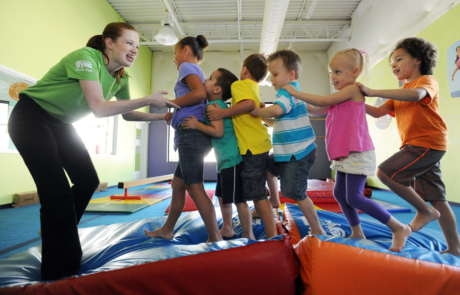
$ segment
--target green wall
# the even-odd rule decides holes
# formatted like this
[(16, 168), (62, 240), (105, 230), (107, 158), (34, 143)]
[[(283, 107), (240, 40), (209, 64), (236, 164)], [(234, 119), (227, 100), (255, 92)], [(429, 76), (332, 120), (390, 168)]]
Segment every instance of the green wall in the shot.
[[(84, 47), (88, 39), (94, 35), (101, 34), (106, 24), (112, 22), (123, 21), (120, 15), (110, 6), (106, 0), (80, 0), (76, 1), (50, 0), (16, 0), (12, 1), (2, 1), (0, 11), (0, 64), (29, 76), (39, 79), (54, 65), (62, 58), (72, 51)], [(135, 122), (125, 122), (120, 116), (118, 133), (117, 156), (96, 156), (92, 157), (101, 181), (109, 182), (109, 185), (114, 185), (121, 181), (133, 179), (134, 165)], [(12, 202), (12, 193), (36, 190), (35, 185), (19, 154), (0, 153), (0, 205)], [(131, 98), (137, 98), (150, 94), (152, 53), (147, 47), (141, 47), (134, 66), (126, 71), (132, 76), (130, 80)]]
[[(447, 75), (446, 56), (447, 48), (460, 39), (460, 30), (454, 29), (460, 27), (460, 5), (457, 5), (417, 35), (417, 37), (424, 38), (434, 43), (438, 48), (439, 54), (437, 66), (434, 73), (434, 78), (438, 81), (440, 92), (440, 103), (441, 115), (446, 121), (450, 139), (453, 136), (457, 137), (460, 130), (460, 119), (453, 120), (450, 118), (460, 118), (460, 98), (452, 98), (449, 90), (448, 79), (451, 74)], [(401, 142), (396, 127), (395, 119), (393, 118), (390, 124), (384, 131), (377, 128), (372, 117), (368, 117), (369, 129), (376, 149), (377, 163), (378, 165), (399, 150)], [(448, 151), (441, 161), (442, 177), (447, 189), (447, 197), (449, 201), (460, 202), (460, 182), (458, 179), (458, 169), (460, 162), (460, 144), (449, 144)], [(384, 59), (372, 69), (372, 81), (368, 83), (370, 88), (383, 89), (399, 88), (398, 82), (392, 75), (388, 59)], [(387, 188), (375, 177), (368, 177), (368, 184), (375, 187)], [(368, 98), (366, 103), (374, 105), (377, 98)]]

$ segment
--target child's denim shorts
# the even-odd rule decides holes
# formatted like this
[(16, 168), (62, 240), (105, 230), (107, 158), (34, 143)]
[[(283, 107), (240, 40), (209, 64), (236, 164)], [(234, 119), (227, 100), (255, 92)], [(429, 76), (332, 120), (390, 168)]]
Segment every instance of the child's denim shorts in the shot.
[(297, 201), (305, 200), (307, 196), (308, 179), (309, 173), (316, 159), (316, 148), (303, 158), (299, 160), (292, 156), (290, 162), (275, 162), (272, 153), (269, 158), (268, 169), (270, 173), (280, 178), (281, 188), (281, 194), (285, 197)]
[(178, 141), (178, 145), (179, 161), (175, 171), (174, 176), (182, 179), (186, 185), (194, 184), (203, 182), (204, 166), (204, 159), (211, 149), (212, 147), (211, 142), (211, 138), (203, 133), (195, 129), (185, 129), (181, 126), (177, 129)]
[(267, 177), (267, 172), (268, 152), (266, 152), (261, 154), (253, 155), (249, 149), (243, 157), (243, 170), (241, 174), (242, 179), (243, 183), (243, 197), (244, 201), (258, 201), (262, 200), (267, 199), (267, 193), (265, 184)]

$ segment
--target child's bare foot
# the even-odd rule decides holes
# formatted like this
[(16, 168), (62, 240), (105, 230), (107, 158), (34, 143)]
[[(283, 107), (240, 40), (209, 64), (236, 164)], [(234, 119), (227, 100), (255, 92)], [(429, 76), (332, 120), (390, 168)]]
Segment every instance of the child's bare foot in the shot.
[(146, 236), (150, 237), (154, 237), (166, 239), (171, 239), (174, 237), (174, 233), (165, 231), (163, 228), (161, 228), (157, 230), (151, 232), (145, 229), (144, 232)]
[(450, 248), (446, 249), (446, 250), (439, 253), (443, 254), (446, 253), (456, 256), (460, 256), (460, 249), (456, 248), (458, 249), (448, 249)]
[(235, 236), (235, 234), (233, 228), (229, 229), (225, 228), (226, 229), (222, 228), (220, 231), (221, 236), (225, 239), (226, 238), (231, 238)]
[(401, 225), (403, 226), (399, 229), (393, 232), (393, 239), (392, 246), (388, 249), (391, 251), (395, 252), (399, 252), (403, 249), (407, 239), (410, 235), (412, 231), (409, 225)]
[(346, 238), (361, 239), (366, 239), (365, 235), (364, 234), (356, 233), (352, 233), (351, 235)]
[(439, 218), (440, 217), (440, 213), (435, 209), (430, 207), (430, 211), (425, 213), (426, 212), (417, 212), (416, 216), (414, 218), (409, 224), (408, 226), (411, 228), (412, 232), (415, 232), (421, 229), (429, 223)]

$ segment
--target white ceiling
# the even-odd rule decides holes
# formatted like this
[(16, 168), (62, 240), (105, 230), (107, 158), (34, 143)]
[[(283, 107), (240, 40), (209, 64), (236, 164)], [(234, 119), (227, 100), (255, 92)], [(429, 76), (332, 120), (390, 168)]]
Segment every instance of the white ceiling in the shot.
[[(130, 24), (136, 28), (141, 36), (141, 44), (147, 45), (152, 51), (171, 52), (173, 48), (157, 44), (152, 38), (161, 28), (161, 20), (173, 23), (175, 17), (184, 35), (182, 35), (177, 24), (172, 27), (178, 37), (191, 36), (202, 34), (206, 36), (211, 44), (207, 51), (222, 51), (259, 50), (262, 26), (264, 15), (265, 0), (108, 0), (109, 4)], [(361, 0), (290, 0), (279, 42), (278, 48), (292, 47), (297, 51), (326, 51), (337, 38), (339, 34), (351, 25), (351, 17)], [(168, 5), (174, 15), (169, 17)]]

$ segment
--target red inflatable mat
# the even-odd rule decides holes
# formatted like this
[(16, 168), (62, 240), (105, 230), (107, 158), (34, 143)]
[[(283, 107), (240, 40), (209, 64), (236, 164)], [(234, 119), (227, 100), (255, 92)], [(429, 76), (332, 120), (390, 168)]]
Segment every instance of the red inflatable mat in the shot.
[[(186, 201), (185, 206), (183, 212), (196, 211), (197, 211), (197, 208), (193, 200), (190, 196), (188, 192), (186, 192)], [(206, 190), (206, 192), (210, 199), (212, 200), (213, 196), (214, 196), (215, 190)], [(170, 210), (170, 206), (169, 205), (165, 212), (167, 214), (168, 214)]]

